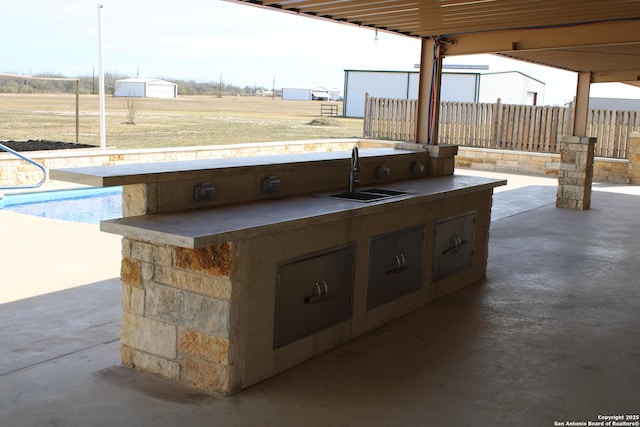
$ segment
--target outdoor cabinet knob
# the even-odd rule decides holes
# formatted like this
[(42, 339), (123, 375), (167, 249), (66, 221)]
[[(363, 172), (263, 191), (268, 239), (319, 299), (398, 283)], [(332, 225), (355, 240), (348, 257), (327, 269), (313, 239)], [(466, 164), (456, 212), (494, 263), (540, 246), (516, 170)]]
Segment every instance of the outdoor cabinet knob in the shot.
[(411, 163), (410, 168), (410, 173), (413, 175), (419, 175), (423, 173), (424, 173), (425, 168), (423, 163), (419, 161), (415, 161)]
[(203, 183), (193, 187), (193, 200), (198, 201), (208, 201), (213, 200), (215, 193), (215, 187), (207, 183)]
[(387, 165), (380, 165), (382, 166), (378, 166), (375, 170), (375, 177), (380, 179), (384, 178), (388, 178), (390, 176), (391, 170)]

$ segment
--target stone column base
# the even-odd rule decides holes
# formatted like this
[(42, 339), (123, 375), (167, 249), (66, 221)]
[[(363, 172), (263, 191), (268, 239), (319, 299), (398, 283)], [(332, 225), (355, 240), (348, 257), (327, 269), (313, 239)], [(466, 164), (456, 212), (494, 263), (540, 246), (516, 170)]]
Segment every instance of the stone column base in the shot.
[(589, 209), (591, 200), (591, 191), (593, 176), (594, 151), (597, 138), (587, 137), (563, 136), (561, 142), (560, 154), (561, 156), (561, 163), (559, 169), (558, 186), (556, 202), (556, 207), (584, 210)]
[(197, 249), (190, 249), (140, 241), (124, 238), (121, 272), (122, 288), (121, 298), (123, 310), (121, 332), (121, 360), (123, 365), (189, 385), (199, 389), (226, 395), (235, 393), (241, 389), (237, 356), (238, 339), (233, 333), (237, 311), (232, 301), (233, 288), (231, 276), (234, 251), (234, 244), (228, 243)]

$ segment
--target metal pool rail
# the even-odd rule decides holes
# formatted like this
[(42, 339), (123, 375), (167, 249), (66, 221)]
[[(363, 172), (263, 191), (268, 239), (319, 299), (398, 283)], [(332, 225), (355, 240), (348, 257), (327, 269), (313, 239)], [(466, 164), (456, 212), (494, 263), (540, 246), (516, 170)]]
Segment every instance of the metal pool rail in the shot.
[(25, 161), (37, 167), (42, 173), (42, 177), (40, 181), (36, 184), (31, 184), (17, 185), (6, 187), (0, 186), (0, 190), (17, 189), (38, 188), (45, 182), (47, 175), (46, 169), (42, 165), (27, 157), (22, 155), (16, 151), (0, 143), (0, 149), (5, 151), (16, 156)]

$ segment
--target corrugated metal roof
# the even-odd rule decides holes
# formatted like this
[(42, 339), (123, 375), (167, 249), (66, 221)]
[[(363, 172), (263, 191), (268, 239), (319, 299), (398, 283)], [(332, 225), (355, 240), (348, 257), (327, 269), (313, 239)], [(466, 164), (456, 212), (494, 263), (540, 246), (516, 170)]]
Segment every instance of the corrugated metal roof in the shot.
[(250, 4), (308, 16), (382, 30), (417, 38), (436, 38), (444, 43), (445, 55), (480, 53), (492, 53), (578, 72), (592, 72), (596, 81), (640, 81), (640, 0), (385, 0), (381, 1), (361, 0), (284, 0), (280, 1), (242, 0), (226, 0), (231, 2)]
[(426, 37), (474, 33), (501, 30), (573, 25), (579, 23), (625, 20), (631, 17), (640, 17), (640, 1), (636, 0), (455, 0), (385, 0), (381, 1), (361, 0), (286, 0), (280, 1), (234, 0), (327, 19), (376, 28), (416, 37)]

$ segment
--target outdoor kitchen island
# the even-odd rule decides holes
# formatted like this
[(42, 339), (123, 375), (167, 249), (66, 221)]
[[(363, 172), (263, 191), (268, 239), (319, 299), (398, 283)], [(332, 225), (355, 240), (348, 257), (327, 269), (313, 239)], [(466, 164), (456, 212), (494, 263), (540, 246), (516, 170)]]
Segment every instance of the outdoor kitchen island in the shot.
[(493, 188), (507, 183), (502, 180), (452, 175), (453, 170), (437, 166), (438, 156), (412, 144), (412, 149), (382, 148), (334, 152), (63, 169), (52, 171), (51, 178), (96, 186), (123, 186), (123, 218), (101, 222), (101, 231), (123, 235), (121, 359), (124, 365), (207, 390), (229, 395), (372, 330), (449, 293), (485, 278)]

